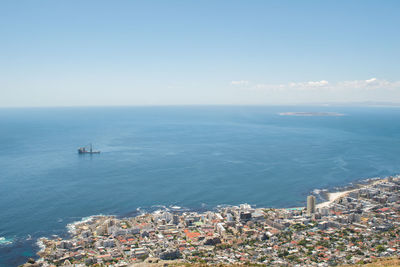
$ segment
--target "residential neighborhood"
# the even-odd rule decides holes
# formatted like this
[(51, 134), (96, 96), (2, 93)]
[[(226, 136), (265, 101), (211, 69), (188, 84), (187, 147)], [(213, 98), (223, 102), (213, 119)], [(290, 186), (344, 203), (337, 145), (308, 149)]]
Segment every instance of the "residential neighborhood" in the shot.
[(274, 209), (270, 208), (254, 208), (248, 204), (221, 207), (216, 210), (201, 213), (167, 209), (130, 218), (117, 218), (113, 216), (93, 216), (72, 226), (70, 239), (66, 240), (59, 238), (39, 240), (44, 248), (39, 252), (40, 260), (25, 265), (48, 266), (128, 266), (143, 262), (149, 265), (161, 261), (172, 261), (186, 263), (227, 264), (251, 264), (289, 266), (328, 266), (332, 265), (366, 263), (382, 257), (400, 256), (400, 175), (381, 179), (358, 187), (323, 205), (315, 203), (315, 196), (307, 197), (307, 207)]

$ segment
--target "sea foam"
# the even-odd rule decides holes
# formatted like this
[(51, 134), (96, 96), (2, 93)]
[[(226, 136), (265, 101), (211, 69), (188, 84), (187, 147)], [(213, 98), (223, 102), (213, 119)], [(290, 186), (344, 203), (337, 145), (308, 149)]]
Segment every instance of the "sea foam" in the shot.
[(0, 245), (9, 245), (13, 243), (13, 239), (8, 239), (4, 237), (0, 237)]

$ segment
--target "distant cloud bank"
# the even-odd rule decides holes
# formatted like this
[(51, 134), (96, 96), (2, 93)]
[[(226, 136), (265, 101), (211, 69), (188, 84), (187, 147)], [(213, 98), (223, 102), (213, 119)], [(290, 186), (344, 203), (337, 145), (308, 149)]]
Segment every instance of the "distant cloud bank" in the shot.
[(316, 81), (298, 82), (293, 82), (282, 84), (254, 83), (244, 80), (231, 81), (231, 86), (237, 86), (244, 87), (247, 89), (265, 90), (278, 91), (282, 91), (297, 90), (301, 91), (316, 90), (349, 90), (354, 89), (377, 90), (393, 90), (400, 89), (400, 81), (388, 81), (383, 79), (371, 78), (370, 79), (364, 80), (338, 81), (340, 82), (331, 83), (325, 80)]

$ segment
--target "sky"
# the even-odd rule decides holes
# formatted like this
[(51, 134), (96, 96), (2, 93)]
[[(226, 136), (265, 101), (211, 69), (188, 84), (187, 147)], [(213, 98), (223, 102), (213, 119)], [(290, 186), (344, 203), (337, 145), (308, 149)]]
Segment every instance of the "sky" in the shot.
[(79, 0), (1, 0), (0, 5), (0, 107), (159, 105), (251, 105), (331, 103), (378, 102), (400, 103), (400, 1), (360, 0), (317, 1), (255, 0), (248, 1), (182, 0), (177, 1)]

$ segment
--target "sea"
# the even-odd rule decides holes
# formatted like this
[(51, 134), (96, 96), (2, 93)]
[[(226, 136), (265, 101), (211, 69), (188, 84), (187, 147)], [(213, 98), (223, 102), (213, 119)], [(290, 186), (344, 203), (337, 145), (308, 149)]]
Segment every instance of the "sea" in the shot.
[[(35, 258), (38, 250), (37, 239), (41, 237), (67, 236), (67, 225), (92, 215), (134, 216), (140, 212), (152, 211), (160, 207), (178, 206), (194, 210), (211, 210), (220, 205), (232, 205), (247, 203), (257, 207), (297, 207), (305, 205), (307, 195), (315, 189), (332, 188), (370, 177), (400, 174), (400, 108), (380, 107), (300, 106), (153, 106), (149, 107), (85, 107), (63, 108), (0, 108), (0, 266), (18, 266), (31, 257)], [(286, 112), (332, 112), (344, 114), (344, 116), (281, 116)], [(78, 155), (77, 148), (91, 144), (102, 153), (91, 155)]]

